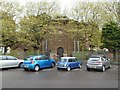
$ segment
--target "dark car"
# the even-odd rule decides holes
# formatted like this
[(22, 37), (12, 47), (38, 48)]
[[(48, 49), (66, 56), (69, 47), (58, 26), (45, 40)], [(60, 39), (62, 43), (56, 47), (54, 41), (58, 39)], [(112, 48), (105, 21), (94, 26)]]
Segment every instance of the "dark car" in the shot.
[(100, 70), (104, 72), (106, 69), (111, 67), (111, 64), (110, 59), (109, 59), (104, 56), (100, 55), (94, 55), (96, 56), (92, 56), (88, 59), (86, 67), (89, 72), (92, 68), (93, 69)]

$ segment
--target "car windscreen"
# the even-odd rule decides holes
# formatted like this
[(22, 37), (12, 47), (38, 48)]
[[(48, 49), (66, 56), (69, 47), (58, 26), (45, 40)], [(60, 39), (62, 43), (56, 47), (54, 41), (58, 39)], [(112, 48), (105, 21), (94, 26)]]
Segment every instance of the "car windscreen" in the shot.
[(98, 57), (93, 57), (88, 59), (90, 60), (88, 61), (97, 61), (101, 59)]
[(64, 58), (60, 59), (60, 62), (66, 62), (68, 60), (66, 59), (62, 59)]

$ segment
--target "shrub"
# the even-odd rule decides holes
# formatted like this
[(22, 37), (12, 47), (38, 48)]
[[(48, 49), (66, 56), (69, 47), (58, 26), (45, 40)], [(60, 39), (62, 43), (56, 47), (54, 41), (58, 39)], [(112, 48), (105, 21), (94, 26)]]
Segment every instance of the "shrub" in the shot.
[(89, 57), (89, 51), (83, 51), (81, 52), (73, 52), (73, 56), (77, 57), (80, 61), (83, 61), (88, 59)]

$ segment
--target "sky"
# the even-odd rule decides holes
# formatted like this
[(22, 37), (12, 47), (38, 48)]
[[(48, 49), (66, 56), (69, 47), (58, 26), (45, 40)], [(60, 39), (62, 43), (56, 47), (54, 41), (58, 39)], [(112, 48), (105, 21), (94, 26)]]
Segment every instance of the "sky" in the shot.
[[(72, 8), (73, 4), (76, 4), (74, 3), (78, 0), (58, 0), (59, 3), (60, 1), (61, 11), (64, 11), (64, 9), (68, 9)], [(56, 0), (18, 0), (20, 3), (21, 4), (23, 5), (27, 3), (25, 2), (29, 2), (29, 1), (33, 2), (37, 1), (35, 2), (40, 1), (46, 1), (51, 2)]]
[[(112, 1), (116, 2), (120, 1), (120, 0), (57, 0), (59, 2), (60, 2), (61, 7), (61, 11), (64, 11), (64, 9), (68, 9), (72, 8), (73, 4), (74, 6), (76, 2), (112, 2), (110, 1), (114, 2)], [(20, 2), (21, 6), (22, 5), (26, 4), (26, 2), (34, 2), (45, 1), (52, 2), (50, 1), (55, 1), (55, 0), (0, 0), (0, 1), (4, 1), (15, 2)]]

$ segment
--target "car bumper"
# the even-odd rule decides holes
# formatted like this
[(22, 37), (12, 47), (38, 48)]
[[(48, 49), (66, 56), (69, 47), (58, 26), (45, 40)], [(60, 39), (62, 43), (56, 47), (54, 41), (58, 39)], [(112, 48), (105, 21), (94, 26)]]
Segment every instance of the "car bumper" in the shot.
[(31, 64), (24, 64), (23, 67), (24, 69), (28, 69), (33, 70), (35, 65)]
[(67, 67), (63, 66), (57, 66), (57, 68), (64, 69), (68, 68)]
[(103, 66), (104, 65), (86, 65), (86, 67), (92, 69), (96, 69), (101, 70)]

